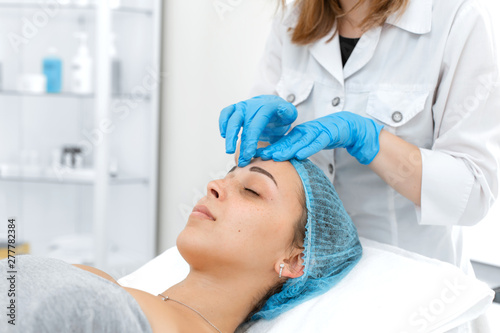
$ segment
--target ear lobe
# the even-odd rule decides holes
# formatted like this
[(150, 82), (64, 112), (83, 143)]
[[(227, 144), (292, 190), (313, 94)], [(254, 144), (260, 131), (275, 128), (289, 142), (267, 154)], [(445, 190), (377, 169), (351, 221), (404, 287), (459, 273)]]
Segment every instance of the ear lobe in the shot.
[[(303, 255), (302, 251), (294, 254), (291, 258), (282, 260), (285, 264), (282, 271), (282, 277), (296, 278), (302, 276), (304, 273), (304, 264), (303, 266), (304, 260), (302, 259)], [(279, 263), (276, 263), (275, 268), (277, 269), (277, 273), (279, 274), (280, 268)]]

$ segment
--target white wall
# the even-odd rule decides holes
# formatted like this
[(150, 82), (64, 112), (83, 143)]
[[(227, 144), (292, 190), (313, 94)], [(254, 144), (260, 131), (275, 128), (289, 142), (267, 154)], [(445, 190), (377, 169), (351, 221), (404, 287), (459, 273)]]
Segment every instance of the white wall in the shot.
[(223, 177), (234, 160), (231, 156), (225, 154), (224, 141), (220, 136), (218, 128), (218, 115), (223, 107), (247, 98), (257, 64), (261, 56), (277, 0), (164, 0), (164, 42), (163, 70), (167, 75), (163, 82), (160, 161), (159, 208), (159, 252), (175, 244), (176, 235), (181, 231), (194, 204), (206, 191), (206, 185), (210, 179)]

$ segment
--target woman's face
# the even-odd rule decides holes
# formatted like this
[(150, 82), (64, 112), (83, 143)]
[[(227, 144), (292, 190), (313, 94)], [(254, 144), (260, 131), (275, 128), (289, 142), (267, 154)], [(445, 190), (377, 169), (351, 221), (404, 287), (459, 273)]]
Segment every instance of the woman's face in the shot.
[(274, 266), (276, 262), (289, 254), (296, 224), (303, 212), (302, 201), (302, 183), (295, 169), (290, 162), (263, 161), (255, 158), (247, 167), (232, 169), (224, 179), (212, 181), (207, 185), (207, 195), (198, 202), (190, 216), (185, 228), (177, 238), (177, 245), (180, 252), (192, 268), (200, 270), (215, 270), (228, 274), (228, 270), (274, 271)]

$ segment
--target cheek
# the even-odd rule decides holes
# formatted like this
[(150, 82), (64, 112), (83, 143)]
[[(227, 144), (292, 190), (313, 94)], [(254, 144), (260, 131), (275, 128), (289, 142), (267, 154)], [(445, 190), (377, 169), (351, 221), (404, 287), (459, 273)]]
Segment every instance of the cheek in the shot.
[(244, 249), (252, 257), (259, 256), (269, 256), (271, 260), (277, 254), (279, 254), (288, 247), (290, 235), (289, 223), (285, 221), (283, 215), (279, 214), (273, 210), (260, 208), (248, 211), (246, 216), (240, 213), (240, 219), (234, 225), (232, 232), (234, 236), (234, 240), (236, 245)]

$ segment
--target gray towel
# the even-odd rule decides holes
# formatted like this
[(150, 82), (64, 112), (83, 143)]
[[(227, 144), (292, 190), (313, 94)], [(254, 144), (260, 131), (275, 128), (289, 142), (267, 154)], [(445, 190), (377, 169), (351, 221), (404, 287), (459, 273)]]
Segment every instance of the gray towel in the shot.
[[(68, 332), (95, 333), (103, 332), (138, 333), (143, 332), (152, 333), (149, 322), (136, 301), (128, 292), (121, 287), (101, 277), (73, 266), (61, 260), (29, 255), (17, 255), (15, 268), (17, 272), (14, 280), (9, 280), (10, 274), (6, 272), (10, 270), (7, 259), (0, 260), (0, 301), (1, 311), (0, 332), (45, 333), (64, 333)], [(15, 299), (15, 326), (7, 322), (12, 319), (8, 317), (9, 311), (8, 307), (11, 299)], [(9, 289), (15, 285), (15, 298), (9, 296)]]

